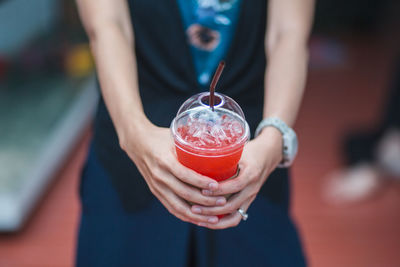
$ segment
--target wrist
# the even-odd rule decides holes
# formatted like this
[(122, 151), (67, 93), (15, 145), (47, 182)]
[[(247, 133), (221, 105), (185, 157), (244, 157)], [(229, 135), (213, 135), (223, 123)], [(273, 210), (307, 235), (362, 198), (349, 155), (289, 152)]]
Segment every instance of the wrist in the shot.
[(264, 151), (268, 152), (268, 156), (270, 157), (272, 152), (276, 160), (276, 164), (280, 163), (283, 159), (282, 154), (283, 141), (282, 137), (282, 133), (277, 129), (271, 126), (267, 127), (265, 127), (256, 138), (256, 140), (260, 142), (260, 146), (264, 148)]
[(132, 142), (136, 140), (142, 140), (142, 137), (147, 135), (153, 126), (154, 127), (156, 126), (153, 124), (144, 116), (131, 116), (133, 117), (128, 116), (115, 127), (117, 134), (119, 142), (121, 148), (126, 151), (127, 148), (132, 146)]
[(268, 126), (264, 128), (256, 138), (264, 140), (265, 142), (282, 145), (282, 135), (280, 131), (274, 127), (270, 126)]
[(258, 126), (256, 130), (255, 137), (259, 136), (263, 132), (264, 132), (269, 128), (274, 128), (281, 133), (281, 152), (282, 160), (278, 167), (285, 168), (290, 166), (295, 158), (297, 154), (298, 146), (297, 136), (293, 129), (288, 126), (285, 122), (280, 119), (276, 117), (268, 117), (270, 118), (263, 119)]

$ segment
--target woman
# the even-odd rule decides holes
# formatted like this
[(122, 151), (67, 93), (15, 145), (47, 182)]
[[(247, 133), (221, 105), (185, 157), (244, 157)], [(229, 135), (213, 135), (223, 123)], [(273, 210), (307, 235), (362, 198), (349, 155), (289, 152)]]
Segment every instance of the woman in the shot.
[[(94, 138), (83, 173), (81, 186), (82, 214), (78, 244), (77, 266), (242, 266), (304, 266), (305, 262), (295, 230), (288, 217), (288, 175), (286, 169), (273, 170), (282, 162), (287, 166), (295, 156), (283, 150), (285, 132), (294, 122), (302, 99), (307, 67), (307, 42), (312, 20), (313, 0), (271, 0), (268, 4), (263, 0), (244, 1), (238, 0), (199, 0), (195, 1), (173, 0), (104, 0), (100, 1), (78, 0), (79, 10), (95, 57), (102, 96), (96, 117)], [(243, 109), (252, 132), (258, 124), (259, 134), (246, 145), (239, 165), (241, 171), (237, 178), (219, 184), (184, 167), (177, 161), (168, 127), (182, 102), (193, 94), (206, 90), (217, 64), (220, 59), (225, 59), (226, 66), (217, 90), (236, 99)], [(249, 220), (239, 224), (246, 214), (250, 214)], [(219, 220), (217, 214), (232, 214)], [(224, 199), (226, 194), (234, 194), (230, 199)], [(265, 53), (269, 68), (265, 68)], [(209, 229), (224, 229), (216, 232)]]

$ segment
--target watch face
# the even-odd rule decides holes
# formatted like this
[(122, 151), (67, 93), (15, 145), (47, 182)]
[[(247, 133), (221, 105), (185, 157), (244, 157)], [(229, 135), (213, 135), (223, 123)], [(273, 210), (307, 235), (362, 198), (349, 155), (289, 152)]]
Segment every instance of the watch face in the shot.
[(294, 159), (297, 153), (298, 149), (298, 144), (297, 137), (293, 131), (289, 131), (283, 134), (283, 156), (285, 160), (291, 163)]

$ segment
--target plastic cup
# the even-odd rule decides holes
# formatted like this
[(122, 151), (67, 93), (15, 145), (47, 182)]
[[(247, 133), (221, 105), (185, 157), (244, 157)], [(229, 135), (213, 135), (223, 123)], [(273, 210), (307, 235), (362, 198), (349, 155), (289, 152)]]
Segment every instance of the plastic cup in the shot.
[(217, 181), (222, 181), (236, 176), (238, 171), (238, 164), (245, 144), (249, 138), (249, 128), (242, 110), (238, 104), (231, 98), (223, 94), (215, 93), (215, 98), (214, 111), (212, 111), (209, 105), (209, 92), (204, 92), (193, 96), (183, 103), (178, 112), (171, 125), (171, 129), (175, 143), (177, 157), (180, 163), (189, 168), (203, 175), (210, 177)]

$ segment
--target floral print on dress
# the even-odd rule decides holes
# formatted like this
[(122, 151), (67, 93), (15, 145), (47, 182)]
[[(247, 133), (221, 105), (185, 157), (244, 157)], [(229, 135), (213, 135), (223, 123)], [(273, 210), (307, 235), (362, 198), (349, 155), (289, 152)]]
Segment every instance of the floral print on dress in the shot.
[(227, 49), (232, 39), (235, 23), (237, 19), (240, 0), (177, 0), (181, 9), (183, 15), (188, 43), (190, 44), (199, 83), (205, 86), (209, 83), (211, 75), (214, 71), (219, 61), (225, 57)]

